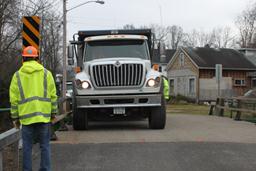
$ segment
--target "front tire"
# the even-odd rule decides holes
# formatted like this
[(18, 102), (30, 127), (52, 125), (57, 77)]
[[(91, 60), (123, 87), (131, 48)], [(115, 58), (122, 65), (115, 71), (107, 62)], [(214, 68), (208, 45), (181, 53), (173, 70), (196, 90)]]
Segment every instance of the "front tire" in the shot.
[(74, 94), (72, 98), (72, 102), (73, 118), (73, 129), (76, 130), (88, 130), (88, 114), (86, 110), (85, 109), (81, 109), (77, 108), (76, 102), (76, 98)]
[(88, 130), (88, 113), (83, 109), (76, 109), (76, 111), (77, 112), (73, 113), (73, 126), (74, 130)]
[(152, 108), (148, 119), (149, 123), (149, 128), (152, 129), (163, 129), (165, 128), (166, 120), (166, 104), (163, 93), (162, 91), (161, 104), (162, 105), (158, 107), (154, 107)]

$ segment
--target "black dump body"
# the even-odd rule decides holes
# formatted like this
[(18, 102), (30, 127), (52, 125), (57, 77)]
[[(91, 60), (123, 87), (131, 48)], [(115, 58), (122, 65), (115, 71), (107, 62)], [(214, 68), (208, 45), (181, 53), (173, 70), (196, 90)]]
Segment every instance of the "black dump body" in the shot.
[(152, 40), (153, 39), (151, 29), (135, 29), (131, 30), (100, 30), (82, 31), (78, 31), (78, 41), (84, 41), (85, 38), (88, 37), (94, 36), (107, 35), (127, 34), (128, 35), (142, 35), (147, 37), (148, 39), (148, 44), (150, 52), (151, 52), (153, 43)]

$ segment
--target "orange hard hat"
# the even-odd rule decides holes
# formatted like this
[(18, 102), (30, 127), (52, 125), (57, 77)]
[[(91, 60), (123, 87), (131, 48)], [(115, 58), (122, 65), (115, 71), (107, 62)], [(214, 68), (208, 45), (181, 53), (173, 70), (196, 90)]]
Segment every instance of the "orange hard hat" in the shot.
[(24, 49), (22, 53), (22, 56), (25, 57), (34, 57), (32, 58), (38, 57), (38, 52), (36, 48), (32, 46), (28, 46), (25, 48)]

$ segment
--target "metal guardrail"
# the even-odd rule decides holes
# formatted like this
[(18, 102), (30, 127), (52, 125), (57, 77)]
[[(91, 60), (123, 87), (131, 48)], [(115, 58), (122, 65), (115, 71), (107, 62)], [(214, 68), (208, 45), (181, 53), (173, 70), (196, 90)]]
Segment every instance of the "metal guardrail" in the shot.
[[(12, 170), (19, 168), (19, 140), (21, 135), (20, 134), (20, 130), (15, 128), (13, 128), (1, 134), (0, 135), (0, 171), (2, 171), (6, 168), (4, 168), (4, 164), (3, 162), (5, 158), (6, 160), (6, 156), (3, 156), (3, 153), (7, 154), (11, 157), (12, 161), (11, 167), (13, 168)], [(0, 111), (0, 113), (6, 112), (10, 112), (10, 108), (1, 108)], [(9, 149), (5, 152), (4, 151), (5, 149)], [(10, 167), (9, 165), (8, 168)]]
[(0, 135), (0, 171), (3, 171), (3, 149), (4, 149), (9, 146), (10, 146), (11, 155), (12, 159), (12, 168), (19, 168), (19, 151), (18, 147), (20, 136), (20, 130), (15, 128), (13, 128), (1, 134)]
[(10, 108), (0, 108), (0, 112), (9, 112), (10, 110)]

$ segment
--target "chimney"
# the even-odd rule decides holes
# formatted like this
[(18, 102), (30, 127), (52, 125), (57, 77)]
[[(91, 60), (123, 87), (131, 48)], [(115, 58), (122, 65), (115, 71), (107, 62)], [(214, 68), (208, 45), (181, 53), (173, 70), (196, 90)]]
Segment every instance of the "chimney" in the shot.
[(160, 49), (160, 61), (161, 63), (165, 63), (166, 61), (166, 51), (165, 44), (163, 43), (161, 43), (159, 47)]

